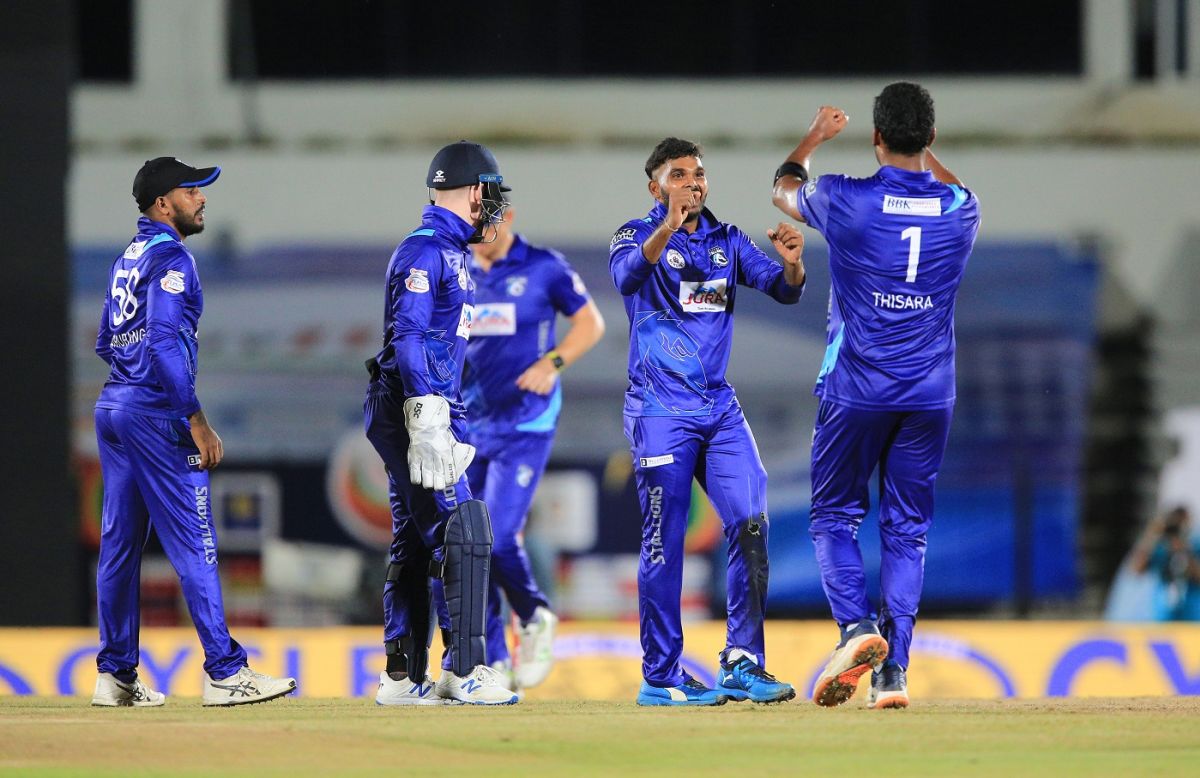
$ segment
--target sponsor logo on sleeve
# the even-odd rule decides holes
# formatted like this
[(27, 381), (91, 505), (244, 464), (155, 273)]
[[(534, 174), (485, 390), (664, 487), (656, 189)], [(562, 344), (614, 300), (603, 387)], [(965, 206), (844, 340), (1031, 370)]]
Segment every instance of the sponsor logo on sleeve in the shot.
[(633, 242), (637, 231), (633, 228), (622, 228), (615, 233), (610, 243), (610, 249), (615, 247), (620, 244)]
[(510, 336), (516, 333), (516, 303), (506, 302), (504, 303), (482, 303), (475, 306), (474, 314), (471, 326), (471, 334), (476, 337), (487, 336)]
[(405, 281), (405, 287), (410, 291), (416, 293), (428, 293), (430, 289), (430, 284), (427, 271), (416, 268), (410, 268), (409, 275)]
[(520, 488), (526, 488), (531, 484), (534, 474), (533, 468), (526, 464), (522, 464), (518, 466), (516, 477), (516, 482)]
[(717, 267), (724, 267), (728, 265), (729, 260), (722, 247), (718, 246), (714, 246), (709, 251), (709, 257), (712, 264)]
[(584, 283), (580, 276), (576, 272), (572, 271), (571, 273), (573, 289), (579, 296), (587, 296), (588, 292)]
[(673, 249), (669, 249), (666, 256), (666, 261), (669, 266), (676, 269), (681, 269), (685, 267), (686, 261), (682, 254), (677, 250)]
[(673, 453), (664, 455), (649, 457), (641, 457), (639, 461), (640, 467), (645, 468), (653, 468), (674, 463)]
[(470, 280), (466, 264), (464, 261), (460, 266), (458, 271), (457, 280), (458, 284), (463, 291), (468, 290)]
[(804, 185), (804, 193), (805, 197), (811, 197), (817, 191), (817, 183), (819, 179), (819, 176), (812, 178)]
[(882, 208), (883, 213), (907, 215), (912, 216), (941, 216), (941, 198), (920, 198), (898, 197), (884, 194)]
[(727, 289), (727, 279), (723, 278), (691, 282), (686, 281), (680, 282), (679, 299), (680, 304), (685, 312), (699, 313), (706, 312), (722, 312), (726, 310), (728, 304)]
[(169, 270), (160, 281), (160, 285), (163, 290), (169, 293), (176, 294), (182, 293), (185, 289), (185, 281), (183, 273), (180, 271)]
[(473, 305), (465, 304), (462, 308), (458, 327), (456, 332), (457, 336), (465, 339), (469, 339), (471, 334), (473, 322), (474, 309)]

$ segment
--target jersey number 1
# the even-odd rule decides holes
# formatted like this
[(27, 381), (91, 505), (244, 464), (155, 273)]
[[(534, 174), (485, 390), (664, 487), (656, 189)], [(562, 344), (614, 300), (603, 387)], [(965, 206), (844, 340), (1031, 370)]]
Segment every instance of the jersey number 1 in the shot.
[(921, 233), (921, 227), (913, 226), (905, 229), (901, 234), (901, 240), (911, 240), (909, 247), (906, 281), (907, 283), (915, 282), (916, 278), (920, 255)]

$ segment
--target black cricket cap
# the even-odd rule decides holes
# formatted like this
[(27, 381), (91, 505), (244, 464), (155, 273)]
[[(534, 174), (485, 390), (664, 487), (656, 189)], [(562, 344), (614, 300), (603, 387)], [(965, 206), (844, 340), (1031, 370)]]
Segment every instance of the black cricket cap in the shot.
[[(498, 163), (491, 151), (481, 144), (461, 140), (444, 147), (437, 152), (431, 162), (427, 175), (427, 187), (441, 190), (480, 184), (480, 175), (496, 176), (502, 181)], [(504, 192), (511, 191), (510, 187), (501, 184), (500, 190)]]
[(219, 166), (204, 168), (194, 168), (173, 157), (159, 157), (145, 162), (134, 178), (132, 193), (139, 210), (144, 211), (152, 205), (157, 197), (164, 195), (178, 187), (204, 187), (214, 182), (220, 174), (221, 170)]

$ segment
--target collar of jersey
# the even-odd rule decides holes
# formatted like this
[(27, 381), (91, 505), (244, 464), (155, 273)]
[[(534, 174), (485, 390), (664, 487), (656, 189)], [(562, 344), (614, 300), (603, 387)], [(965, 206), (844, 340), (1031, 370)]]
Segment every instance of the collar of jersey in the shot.
[(434, 205), (428, 205), (423, 208), (422, 219), (422, 228), (433, 228), (436, 234), (465, 250), (467, 246), (467, 241), (474, 233), (474, 228), (455, 213), (447, 209)]
[[(712, 212), (706, 206), (700, 214), (696, 231), (690, 235), (684, 234), (685, 238), (693, 236), (703, 236), (717, 229), (721, 226)], [(662, 221), (666, 215), (666, 207), (661, 203), (657, 203), (648, 214), (649, 221), (656, 224)]]
[(173, 239), (177, 241), (181, 240), (180, 235), (169, 225), (151, 219), (145, 216), (140, 216), (137, 223), (139, 235), (153, 235), (164, 233), (168, 235)]
[[(527, 257), (528, 245), (520, 234), (513, 233), (513, 242), (506, 255), (493, 261), (490, 270), (486, 271), (489, 275), (500, 269), (524, 262)], [(473, 253), (469, 264), (473, 270), (477, 269), (485, 272)]]
[(928, 170), (920, 171), (912, 171), (906, 170), (892, 166), (881, 166), (877, 174), (881, 177), (896, 180), (901, 180), (910, 182), (931, 183), (935, 181), (932, 171)]

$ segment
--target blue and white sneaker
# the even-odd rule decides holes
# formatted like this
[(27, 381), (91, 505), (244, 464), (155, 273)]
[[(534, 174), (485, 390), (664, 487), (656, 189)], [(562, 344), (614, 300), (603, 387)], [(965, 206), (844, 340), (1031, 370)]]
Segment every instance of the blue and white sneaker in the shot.
[(724, 705), (730, 697), (720, 691), (706, 687), (694, 678), (688, 676), (684, 682), (678, 686), (663, 688), (652, 686), (643, 680), (636, 702), (642, 706), (715, 706)]
[(818, 706), (832, 707), (844, 703), (855, 693), (859, 679), (876, 665), (883, 663), (888, 654), (888, 646), (873, 620), (865, 619), (855, 624), (847, 624), (842, 629), (842, 637), (815, 684), (812, 699)]
[(906, 685), (906, 670), (895, 663), (888, 662), (874, 669), (866, 706), (870, 709), (900, 709), (909, 707), (909, 700)]
[(794, 698), (796, 693), (792, 685), (779, 681), (772, 675), (759, 666), (754, 656), (743, 650), (734, 648), (722, 656), (717, 677), (716, 691), (725, 694), (733, 701), (749, 700), (756, 703), (770, 703), (783, 702)]
[(444, 699), (435, 692), (435, 684), (428, 674), (422, 683), (418, 683), (407, 677), (400, 680), (393, 680), (387, 672), (381, 672), (375, 703), (382, 706), (426, 706), (450, 704), (458, 701)]
[(457, 676), (453, 671), (444, 669), (435, 686), (435, 692), (444, 699), (472, 705), (507, 705), (516, 704), (519, 700), (518, 695), (506, 686), (507, 681), (502, 673), (489, 665), (476, 665), (467, 676)]

